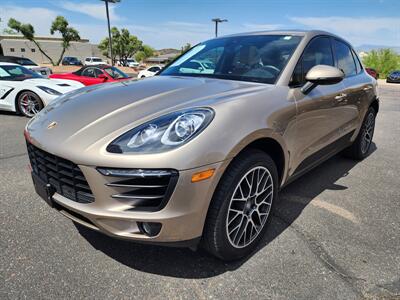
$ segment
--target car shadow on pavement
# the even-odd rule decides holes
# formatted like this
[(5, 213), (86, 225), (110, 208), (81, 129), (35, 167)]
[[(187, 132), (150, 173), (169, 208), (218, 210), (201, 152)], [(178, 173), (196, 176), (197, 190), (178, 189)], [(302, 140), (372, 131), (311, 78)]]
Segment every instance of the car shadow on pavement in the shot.
[[(257, 249), (249, 256), (241, 260), (233, 262), (224, 262), (209, 255), (202, 250), (194, 252), (189, 249), (148, 245), (114, 239), (78, 224), (74, 224), (81, 235), (96, 249), (122, 264), (139, 271), (166, 276), (181, 278), (206, 278), (215, 276), (238, 268), (274, 240), (294, 222), (309, 203), (325, 190), (342, 190), (348, 187), (335, 183), (341, 178), (347, 176), (350, 171), (358, 162), (336, 155), (286, 187), (280, 192), (280, 196), (275, 208), (266, 234)], [(373, 142), (370, 151), (370, 156), (377, 148)]]

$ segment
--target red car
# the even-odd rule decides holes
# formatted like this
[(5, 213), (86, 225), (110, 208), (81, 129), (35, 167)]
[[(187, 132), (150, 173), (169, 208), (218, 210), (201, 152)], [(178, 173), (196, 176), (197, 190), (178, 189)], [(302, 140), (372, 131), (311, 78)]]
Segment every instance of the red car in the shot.
[(66, 79), (78, 81), (87, 86), (90, 85), (103, 83), (107, 82), (120, 81), (132, 78), (117, 68), (112, 66), (106, 65), (96, 65), (94, 66), (85, 66), (75, 72), (58, 74), (51, 74), (49, 78)]
[(371, 68), (365, 68), (366, 72), (370, 75), (376, 79), (380, 78), (379, 77), (379, 74), (378, 73), (375, 69)]

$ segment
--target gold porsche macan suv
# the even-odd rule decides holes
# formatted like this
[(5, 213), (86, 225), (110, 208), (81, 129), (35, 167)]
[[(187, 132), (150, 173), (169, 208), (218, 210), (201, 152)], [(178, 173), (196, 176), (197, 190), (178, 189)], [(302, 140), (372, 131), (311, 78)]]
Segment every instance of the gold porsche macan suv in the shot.
[(133, 80), (86, 87), (61, 96), (48, 105), (28, 123), (25, 133), (35, 189), (50, 205), (75, 222), (113, 237), (157, 244), (193, 247), (199, 245), (218, 257), (227, 260), (237, 259), (249, 254), (257, 245), (267, 229), (274, 204), (281, 188), (328, 158), (342, 151), (349, 157), (359, 160), (367, 157), (372, 140), (378, 104), (376, 80), (367, 74), (350, 44), (337, 36), (323, 31), (275, 31), (231, 35), (200, 43), (167, 66), (156, 77), (140, 80)]

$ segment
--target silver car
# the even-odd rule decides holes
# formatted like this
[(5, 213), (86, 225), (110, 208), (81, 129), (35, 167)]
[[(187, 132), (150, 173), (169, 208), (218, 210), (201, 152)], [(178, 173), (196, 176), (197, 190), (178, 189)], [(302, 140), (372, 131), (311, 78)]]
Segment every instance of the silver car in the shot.
[[(227, 260), (238, 259), (252, 252), (268, 228), (269, 220), (280, 189), (331, 156), (342, 151), (348, 156), (358, 160), (367, 157), (371, 145), (379, 103), (376, 92), (376, 80), (367, 74), (351, 45), (340, 37), (322, 31), (273, 31), (239, 34), (217, 38), (201, 43), (163, 69), (157, 76), (144, 80), (133, 80), (87, 87), (60, 97), (45, 108), (28, 124), (25, 132), (36, 190), (50, 205), (75, 222), (113, 237), (143, 242), (191, 247), (199, 245), (218, 257)], [(201, 73), (194, 62), (207, 62), (212, 69)]]

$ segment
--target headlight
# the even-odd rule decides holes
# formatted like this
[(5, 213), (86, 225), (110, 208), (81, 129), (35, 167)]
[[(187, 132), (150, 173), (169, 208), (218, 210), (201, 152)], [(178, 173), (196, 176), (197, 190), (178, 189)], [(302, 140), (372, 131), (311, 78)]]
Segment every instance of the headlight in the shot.
[(166, 151), (180, 146), (188, 142), (200, 133), (212, 120), (215, 112), (209, 108), (199, 108), (175, 112), (158, 118), (132, 129), (116, 139), (107, 147), (107, 151), (113, 153), (153, 153)]
[(36, 86), (40, 89), (49, 94), (54, 95), (61, 95), (63, 94), (51, 88), (44, 86)]

